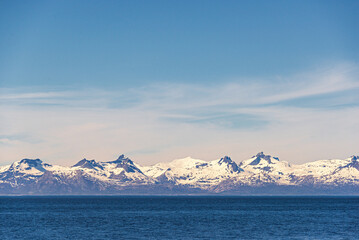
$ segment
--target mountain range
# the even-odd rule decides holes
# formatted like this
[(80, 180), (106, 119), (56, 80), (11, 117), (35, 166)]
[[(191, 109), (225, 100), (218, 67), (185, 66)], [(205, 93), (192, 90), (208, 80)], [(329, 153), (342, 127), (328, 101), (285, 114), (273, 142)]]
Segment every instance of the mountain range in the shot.
[(216, 194), (241, 195), (359, 195), (359, 156), (354, 156), (344, 159), (320, 160), (299, 165), (291, 164), (261, 152), (246, 160), (237, 163), (227, 156), (213, 161), (206, 161), (189, 157), (164, 163), (160, 163), (150, 166), (142, 166), (121, 154), (117, 160), (105, 162), (83, 159), (70, 167), (48, 164), (39, 159), (23, 159), (6, 166), (0, 167), (0, 194), (5, 195), (12, 194), (55, 195), (70, 194), (74, 195), (91, 194), (124, 194), (128, 195), (137, 194), (151, 195), (162, 194)]

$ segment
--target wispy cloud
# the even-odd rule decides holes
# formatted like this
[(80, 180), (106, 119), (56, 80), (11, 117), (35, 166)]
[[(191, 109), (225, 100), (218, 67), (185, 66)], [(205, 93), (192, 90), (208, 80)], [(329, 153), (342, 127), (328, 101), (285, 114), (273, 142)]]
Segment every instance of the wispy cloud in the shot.
[(35, 92), (33, 93), (15, 93), (17, 94), (11, 93), (5, 94), (0, 96), (0, 100), (12, 100), (31, 99), (42, 99), (57, 98), (62, 97), (60, 98), (66, 97), (69, 95), (64, 93), (66, 92)]
[[(181, 84), (159, 83), (132, 89), (116, 89), (112, 90), (84, 89), (65, 91), (26, 91), (19, 89), (2, 89), (0, 99), (0, 135), (7, 136), (0, 139), (1, 162), (5, 162), (17, 160), (22, 157), (39, 157), (67, 164), (86, 156), (103, 160), (111, 159), (118, 153), (128, 153), (144, 164), (189, 155), (197, 156), (206, 159), (218, 158), (222, 154), (230, 154), (237, 160), (241, 160), (260, 150), (270, 151), (283, 157), (290, 161), (301, 162), (323, 157), (336, 156), (341, 157), (357, 153), (359, 147), (355, 142), (355, 137), (359, 131), (359, 103), (358, 99), (359, 81), (359, 67), (354, 64), (344, 64), (336, 67), (296, 75), (271, 79), (255, 79), (244, 81), (235, 80), (215, 85)], [(339, 108), (327, 108), (339, 101), (344, 105)], [(310, 99), (306, 106), (299, 104), (301, 99)], [(314, 105), (310, 104), (312, 98), (323, 99)], [(33, 136), (25, 141), (22, 136)]]

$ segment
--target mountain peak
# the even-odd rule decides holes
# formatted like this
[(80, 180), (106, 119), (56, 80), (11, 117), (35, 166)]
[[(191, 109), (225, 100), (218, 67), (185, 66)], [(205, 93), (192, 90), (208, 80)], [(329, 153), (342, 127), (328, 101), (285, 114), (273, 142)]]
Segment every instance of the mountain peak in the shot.
[(130, 158), (125, 157), (123, 154), (119, 156), (117, 160), (108, 162), (106, 163), (113, 164), (118, 164), (115, 166), (122, 168), (127, 172), (138, 172), (142, 173), (142, 172), (134, 163)]
[(134, 164), (132, 160), (127, 157), (126, 158), (124, 154), (122, 154), (116, 159), (118, 160), (107, 162), (110, 163), (118, 163), (125, 164), (129, 164), (133, 165)]
[(261, 158), (266, 160), (270, 160), (271, 156), (270, 155), (266, 155), (262, 152), (257, 153), (254, 157), (253, 155), (253, 157)]
[(26, 158), (12, 164), (11, 167), (13, 169), (18, 169), (27, 170), (36, 169), (42, 172), (46, 171), (44, 168), (44, 166), (52, 166), (50, 165), (45, 163), (45, 165), (42, 160), (38, 159), (28, 159)]
[(229, 167), (231, 171), (236, 172), (240, 171), (241, 170), (236, 163), (232, 160), (231, 159), (230, 157), (226, 156), (225, 156), (218, 161), (219, 165), (222, 165), (224, 163)]
[(348, 168), (354, 168), (358, 170), (359, 172), (359, 156), (351, 156), (351, 163), (350, 161), (347, 165), (339, 167), (338, 170), (340, 170)]
[(273, 157), (269, 155), (265, 155), (263, 152), (259, 152), (258, 154), (252, 157), (252, 158), (256, 158), (249, 164), (251, 165), (255, 165), (259, 164), (262, 159), (268, 162), (269, 163), (273, 163), (272, 160), (273, 159), (277, 160), (278, 161), (280, 160), (276, 157)]
[(219, 162), (220, 164), (225, 163), (232, 163), (233, 162), (230, 157), (226, 156), (225, 156), (219, 160)]
[(29, 164), (34, 165), (42, 164), (42, 160), (38, 159), (39, 158), (35, 159), (30, 159), (24, 158), (26, 159), (23, 159), (18, 163), (21, 164), (25, 163)]
[(74, 165), (71, 167), (78, 167), (91, 169), (95, 169), (97, 167), (101, 169), (103, 169), (103, 167), (98, 163), (94, 160), (88, 160), (85, 158), (84, 158)]

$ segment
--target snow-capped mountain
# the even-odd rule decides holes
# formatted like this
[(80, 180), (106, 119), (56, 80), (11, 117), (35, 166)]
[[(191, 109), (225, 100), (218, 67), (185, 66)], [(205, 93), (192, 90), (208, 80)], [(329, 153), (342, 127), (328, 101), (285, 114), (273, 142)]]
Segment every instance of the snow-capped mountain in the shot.
[(160, 163), (150, 166), (141, 166), (123, 155), (112, 161), (100, 162), (93, 160), (82, 159), (71, 167), (66, 167), (44, 163), (39, 159), (25, 159), (6, 166), (0, 167), (0, 194), (198, 194), (222, 193), (231, 194), (359, 194), (359, 157), (355, 156), (345, 159), (321, 160), (300, 165), (294, 165), (275, 157), (260, 152), (247, 160), (237, 163), (227, 156), (211, 161), (206, 161), (189, 157), (164, 163)]
[(78, 163), (71, 167), (71, 170), (75, 170), (77, 169), (83, 172), (83, 173), (101, 181), (107, 182), (112, 184), (123, 185), (129, 182), (138, 184), (142, 184), (153, 183), (153, 180), (142, 172), (137, 164), (136, 164), (131, 160), (123, 155), (120, 155), (118, 159), (114, 161), (104, 162), (97, 162), (94, 160), (88, 160), (84, 159), (78, 162)]
[(266, 155), (262, 152), (261, 152), (249, 159), (241, 162), (240, 166), (246, 174), (245, 178), (242, 177), (241, 181), (245, 182), (249, 185), (256, 185), (261, 184), (276, 183), (280, 185), (289, 185), (291, 184), (289, 176), (293, 169), (289, 163), (284, 161), (280, 161), (279, 158), (270, 156), (271, 155)]
[(309, 182), (310, 184), (321, 185), (323, 184), (337, 186), (348, 184), (359, 185), (359, 167), (358, 156), (353, 156), (343, 160), (339, 159), (327, 160), (321, 160), (296, 166), (297, 168), (293, 173), (294, 177), (293, 177), (295, 184), (305, 184)]
[(178, 159), (168, 163), (159, 163), (153, 166), (147, 167), (143, 167), (144, 173), (159, 182), (169, 182), (180, 185), (186, 185), (204, 188), (217, 184), (222, 181), (232, 177), (235, 177), (241, 170), (236, 163), (232, 161), (229, 157), (225, 156), (225, 157), (220, 159), (208, 162), (202, 160), (196, 159), (189, 157), (181, 159)]

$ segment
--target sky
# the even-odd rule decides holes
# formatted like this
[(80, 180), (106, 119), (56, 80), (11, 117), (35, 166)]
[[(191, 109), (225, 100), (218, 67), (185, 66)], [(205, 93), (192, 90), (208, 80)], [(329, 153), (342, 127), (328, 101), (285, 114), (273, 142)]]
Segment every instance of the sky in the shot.
[(25, 158), (39, 158), (49, 163), (71, 165), (83, 158), (109, 161), (124, 153), (139, 164), (147, 165), (189, 156), (206, 160), (214, 160), (226, 155), (238, 162), (249, 158), (261, 151), (292, 163), (298, 164), (321, 159), (345, 158), (359, 154), (359, 7), (359, 1), (133, 1), (0, 1), (0, 166)]

